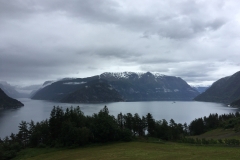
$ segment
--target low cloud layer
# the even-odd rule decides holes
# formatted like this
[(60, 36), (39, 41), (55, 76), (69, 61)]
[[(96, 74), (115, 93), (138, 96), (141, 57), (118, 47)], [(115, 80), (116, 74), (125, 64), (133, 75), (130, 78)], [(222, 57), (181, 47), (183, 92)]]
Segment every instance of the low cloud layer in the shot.
[(129, 1), (125, 0), (121, 1), (115, 0), (81, 0), (77, 1), (73, 0), (40, 0), (25, 1), (19, 0), (0, 0), (0, 80), (5, 81), (15, 85), (24, 85), (39, 84), (45, 81), (67, 77), (83, 77), (95, 75), (110, 71), (112, 72), (131, 71), (144, 72), (148, 71), (153, 72), (159, 72), (163, 74), (177, 76), (182, 78), (192, 85), (209, 85), (218, 79), (232, 74), (240, 70), (240, 65), (239, 61), (240, 57), (239, 48), (240, 44), (240, 2), (232, 0), (227, 1), (223, 0), (215, 0), (211, 1), (199, 0), (183, 0), (179, 1), (171, 0), (166, 1), (146, 0), (141, 1), (133, 0)]

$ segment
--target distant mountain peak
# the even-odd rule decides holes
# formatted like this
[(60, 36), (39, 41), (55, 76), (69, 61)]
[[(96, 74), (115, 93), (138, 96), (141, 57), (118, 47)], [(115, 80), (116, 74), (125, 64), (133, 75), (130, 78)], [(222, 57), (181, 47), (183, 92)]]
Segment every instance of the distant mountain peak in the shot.
[(198, 84), (196, 85), (192, 85), (190, 86), (194, 88), (199, 87), (210, 87), (211, 85)]
[(127, 79), (134, 76), (138, 78), (140, 78), (146, 75), (147, 76), (155, 76), (153, 77), (158, 78), (166, 76), (160, 73), (154, 72), (156, 73), (146, 72), (130, 72), (124, 71), (126, 72), (105, 72), (100, 75), (100, 77), (113, 77), (117, 79)]
[(161, 77), (167, 76), (157, 72), (155, 74), (154, 72), (154, 75), (156, 78)]
[(143, 76), (141, 75), (145, 73), (142, 72), (105, 72), (101, 74), (100, 77), (102, 76), (105, 77), (111, 77), (120, 78), (118, 79), (122, 78), (125, 79), (123, 78), (128, 78), (132, 75), (137, 75), (139, 77)]

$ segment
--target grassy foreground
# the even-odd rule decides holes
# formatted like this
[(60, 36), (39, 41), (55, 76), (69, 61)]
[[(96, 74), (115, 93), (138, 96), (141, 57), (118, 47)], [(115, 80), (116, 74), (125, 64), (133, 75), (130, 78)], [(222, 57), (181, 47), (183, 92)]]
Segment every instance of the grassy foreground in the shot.
[(82, 148), (72, 149), (54, 149), (50, 148), (34, 149), (28, 149), (21, 151), (15, 159), (22, 159), (45, 160), (91, 160), (109, 160), (116, 159), (114, 160), (127, 159), (173, 159), (217, 159), (215, 160), (224, 159), (239, 159), (240, 155), (240, 147), (212, 146), (200, 146), (192, 145), (177, 143), (171, 143), (169, 142), (164, 144), (160, 143), (133, 142), (127, 143), (119, 143), (111, 144), (100, 146), (94, 146)]

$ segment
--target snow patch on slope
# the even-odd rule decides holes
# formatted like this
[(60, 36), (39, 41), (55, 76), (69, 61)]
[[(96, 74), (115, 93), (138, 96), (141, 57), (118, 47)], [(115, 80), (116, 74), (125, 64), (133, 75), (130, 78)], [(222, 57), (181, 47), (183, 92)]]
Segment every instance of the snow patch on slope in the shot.
[[(101, 76), (108, 77), (113, 77), (117, 79), (128, 79), (130, 76), (137, 75), (138, 78), (140, 78), (144, 75), (148, 73), (149, 72), (143, 73), (145, 72), (103, 72), (105, 73), (101, 74)], [(150, 73), (156, 78), (160, 78), (165, 77), (165, 75), (155, 72), (154, 73)]]
[(88, 82), (67, 82), (62, 84), (69, 85), (75, 85), (84, 84)]
[(143, 74), (145, 73), (137, 72), (139, 73), (131, 72), (103, 72), (105, 73), (101, 74), (102, 76), (107, 77), (113, 77), (119, 79), (126, 79), (130, 77), (132, 75), (137, 75), (139, 79), (142, 75)]

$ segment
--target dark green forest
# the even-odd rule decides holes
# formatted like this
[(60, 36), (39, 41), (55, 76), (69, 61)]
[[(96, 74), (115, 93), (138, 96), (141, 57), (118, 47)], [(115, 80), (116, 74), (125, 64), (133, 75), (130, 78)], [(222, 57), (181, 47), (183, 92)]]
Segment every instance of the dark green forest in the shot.
[[(240, 112), (220, 115), (216, 114), (211, 114), (207, 117), (200, 118), (193, 120), (189, 125), (185, 124), (177, 123), (172, 119), (168, 122), (164, 119), (160, 120), (155, 120), (149, 112), (146, 116), (139, 116), (136, 112), (133, 116), (131, 113), (124, 114), (120, 113), (115, 117), (109, 114), (108, 108), (106, 106), (97, 113), (90, 116), (85, 116), (83, 112), (81, 111), (79, 106), (75, 108), (71, 107), (66, 109), (65, 111), (60, 107), (56, 107), (54, 106), (50, 114), (50, 118), (36, 123), (33, 121), (29, 122), (23, 121), (19, 124), (19, 132), (16, 134), (12, 134), (0, 140), (0, 159), (10, 159), (16, 156), (17, 152), (25, 148), (46, 147), (78, 147), (93, 144), (101, 144), (111, 142), (126, 141), (131, 141), (138, 137), (153, 137), (167, 141), (173, 141), (191, 143), (196, 143), (196, 140), (186, 138), (187, 136), (198, 135), (213, 129), (221, 127), (222, 128), (231, 128), (236, 131), (240, 131)], [(208, 140), (201, 140), (202, 143)]]

